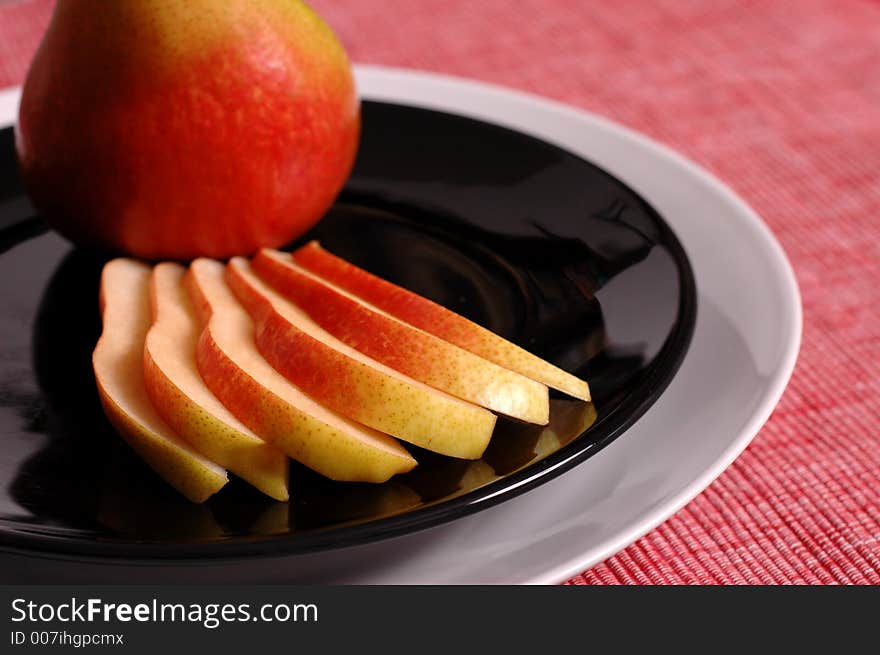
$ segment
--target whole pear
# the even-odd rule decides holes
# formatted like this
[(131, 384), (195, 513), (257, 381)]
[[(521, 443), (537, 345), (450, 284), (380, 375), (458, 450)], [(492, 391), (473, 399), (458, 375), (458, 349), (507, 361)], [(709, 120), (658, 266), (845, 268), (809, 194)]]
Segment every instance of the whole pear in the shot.
[(24, 86), (15, 142), (25, 185), (34, 204), (52, 226), (77, 243), (94, 245), (149, 259), (190, 259), (199, 256), (226, 257), (284, 244), (304, 232), (322, 216), (346, 181), (356, 153), (360, 127), (360, 108), (347, 54), (329, 27), (313, 10), (296, 0), (58, 0), (50, 25), (33, 60)]

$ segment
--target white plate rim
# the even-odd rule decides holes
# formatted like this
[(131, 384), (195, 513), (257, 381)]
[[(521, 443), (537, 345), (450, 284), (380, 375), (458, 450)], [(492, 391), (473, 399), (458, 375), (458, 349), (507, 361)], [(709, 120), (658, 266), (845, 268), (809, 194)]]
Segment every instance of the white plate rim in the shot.
[[(669, 148), (645, 136), (602, 117), (546, 98), (481, 82), (434, 73), (376, 66), (357, 65), (355, 73), (363, 98), (394, 102), (453, 112), (511, 127), (553, 141), (540, 133), (540, 126), (526, 124), (515, 111), (503, 116), (493, 113), (491, 107), (499, 103), (514, 107), (528, 107), (536, 113), (564, 117), (569, 120), (587, 122), (617, 139), (634, 143), (670, 165), (685, 171), (694, 180), (713, 191), (737, 212), (743, 226), (760, 245), (784, 293), (785, 307), (780, 309), (786, 318), (781, 337), (786, 345), (759, 404), (754, 407), (740, 432), (731, 436), (728, 445), (715, 460), (665, 503), (600, 543), (585, 548), (582, 556), (569, 558), (524, 581), (530, 584), (553, 584), (563, 582), (615, 554), (660, 524), (698, 495), (729, 466), (751, 441), (767, 420), (785, 390), (795, 365), (801, 342), (803, 317), (800, 295), (794, 272), (780, 244), (755, 212), (726, 185), (702, 168)], [(14, 123), (21, 89), (14, 87), (0, 90), (0, 128)], [(626, 171), (611, 169), (613, 173), (629, 183), (651, 202), (651, 197), (627, 179)], [(473, 103), (474, 97), (487, 99), (485, 103)]]
[[(786, 311), (791, 319), (785, 327), (787, 348), (760, 405), (755, 408), (748, 423), (730, 442), (728, 448), (700, 475), (651, 515), (606, 542), (602, 548), (593, 549), (582, 558), (567, 561), (547, 570), (543, 575), (528, 582), (536, 584), (557, 584), (568, 580), (622, 550), (662, 523), (696, 497), (727, 469), (749, 444), (768, 420), (787, 386), (796, 363), (802, 339), (803, 319), (801, 296), (793, 268), (785, 252), (769, 228), (754, 210), (727, 185), (700, 166), (668, 147), (644, 135), (596, 114), (532, 94), (483, 82), (441, 74), (377, 66), (359, 66), (358, 81), (368, 99), (395, 101), (430, 108), (457, 112), (522, 130), (524, 125), (505, 121), (468, 107), (463, 108), (452, 99), (440, 102), (435, 95), (424, 93), (424, 89), (410, 89), (413, 82), (427, 83), (441, 87), (463, 87), (479, 93), (529, 104), (560, 115), (585, 119), (626, 140), (637, 142), (672, 164), (687, 170), (692, 177), (711, 188), (739, 210), (742, 218), (771, 254), (778, 276), (788, 290)], [(612, 171), (626, 181), (626, 175)], [(644, 195), (636, 184), (631, 186)], [(565, 149), (566, 144), (556, 143)]]

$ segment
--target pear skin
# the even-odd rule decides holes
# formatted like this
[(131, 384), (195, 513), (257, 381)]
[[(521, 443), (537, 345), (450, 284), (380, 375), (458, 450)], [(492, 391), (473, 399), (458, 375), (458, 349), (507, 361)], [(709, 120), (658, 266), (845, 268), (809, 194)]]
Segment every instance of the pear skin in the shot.
[(313, 225), (329, 207), (348, 176), (356, 153), (360, 129), (360, 105), (346, 52), (328, 25), (300, 0), (65, 0), (55, 3), (54, 14), (30, 66), (23, 89), (15, 139), (23, 181), (33, 203), (50, 224), (76, 243), (99, 246), (146, 259), (188, 260), (198, 256), (227, 257), (287, 243)]

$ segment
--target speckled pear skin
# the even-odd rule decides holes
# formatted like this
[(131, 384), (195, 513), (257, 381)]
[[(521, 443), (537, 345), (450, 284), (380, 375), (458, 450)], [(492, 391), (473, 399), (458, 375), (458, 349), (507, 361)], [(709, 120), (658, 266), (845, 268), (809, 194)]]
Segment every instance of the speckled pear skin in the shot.
[(50, 24), (32, 62), (23, 88), (16, 139), (21, 172), (29, 195), (46, 220), (71, 240), (144, 258), (186, 260), (199, 256), (229, 257), (288, 242), (311, 227), (328, 208), (349, 175), (359, 141), (360, 106), (346, 52), (327, 24), (300, 0), (172, 0), (67, 0), (57, 3)]

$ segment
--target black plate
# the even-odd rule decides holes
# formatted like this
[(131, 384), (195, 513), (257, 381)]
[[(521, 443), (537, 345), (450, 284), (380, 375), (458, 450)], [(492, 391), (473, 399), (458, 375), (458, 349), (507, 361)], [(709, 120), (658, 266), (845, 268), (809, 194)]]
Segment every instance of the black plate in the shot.
[(340, 200), (308, 238), (318, 236), (329, 250), (449, 307), (590, 381), (594, 405), (552, 396), (552, 423), (546, 430), (502, 420), (482, 461), (468, 462), (416, 452), (420, 467), (383, 485), (332, 483), (293, 464), (291, 504), (271, 502), (236, 479), (204, 505), (191, 505), (162, 482), (128, 450), (101, 415), (89, 359), (100, 330), (96, 285), (103, 257), (72, 248), (32, 216), (16, 177), (11, 129), (0, 132), (0, 303), (3, 309), (0, 327), (0, 547), (19, 550), (163, 560), (287, 554), (355, 544), (439, 524), (506, 500), (566, 471), (618, 437), (657, 399), (674, 374), (688, 346), (696, 313), (695, 286), (687, 259), (673, 233), (647, 203), (618, 180), (580, 158), (534, 138), (482, 122), (424, 109), (366, 102), (362, 145), (354, 172)]

